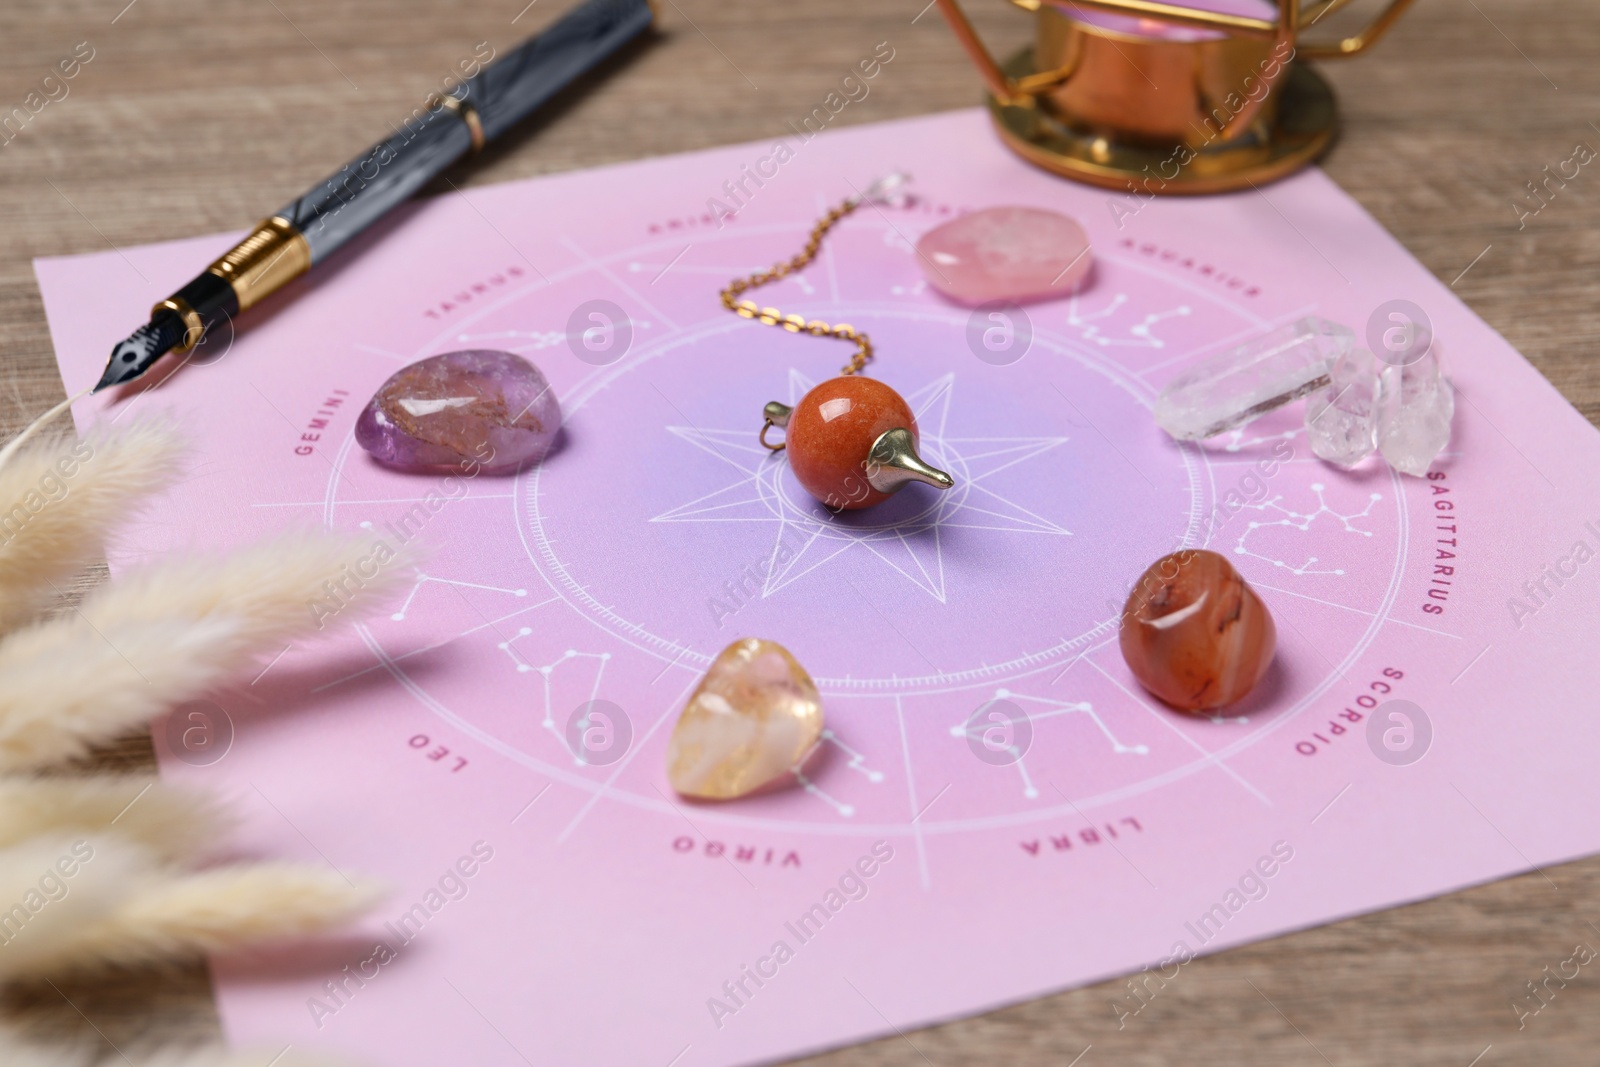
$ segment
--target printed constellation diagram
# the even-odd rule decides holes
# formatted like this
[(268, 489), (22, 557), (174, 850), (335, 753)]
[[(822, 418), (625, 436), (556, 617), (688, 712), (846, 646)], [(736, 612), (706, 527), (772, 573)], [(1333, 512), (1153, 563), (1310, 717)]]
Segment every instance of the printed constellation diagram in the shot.
[(1282, 517), (1271, 520), (1251, 520), (1238, 538), (1233, 552), (1264, 560), (1297, 576), (1317, 574), (1345, 575), (1344, 568), (1314, 570), (1313, 565), (1319, 562), (1318, 556), (1310, 556), (1297, 567), (1286, 561), (1252, 551), (1245, 544), (1254, 531), (1275, 527), (1286, 527), (1307, 533), (1316, 521), (1325, 516), (1338, 522), (1344, 533), (1370, 538), (1373, 532), (1354, 525), (1355, 520), (1369, 517), (1375, 504), (1382, 499), (1382, 494), (1371, 493), (1365, 507), (1358, 512), (1342, 513), (1330, 507), (1326, 502), (1324, 483), (1314, 483), (1309, 487), (1319, 504), (1315, 511), (1301, 512), (1283, 506), (1284, 495), (1280, 494), (1256, 503), (1247, 503), (1242, 506), (1264, 513), (1277, 511)]
[[(701, 474), (674, 507), (655, 503), (643, 522), (737, 524), (740, 531), (760, 530), (760, 597), (837, 567), (847, 557), (868, 558), (940, 606), (970, 595), (962, 569), (951, 569), (950, 548), (1025, 537), (1028, 551), (1047, 560), (1075, 536), (1073, 513), (1033, 488), (1053, 484), (1044, 471), (1060, 469), (1073, 442), (1066, 436), (1017, 436), (1007, 420), (996, 422), (964, 396), (964, 381), (986, 371), (968, 362), (960, 342), (933, 350), (929, 375), (904, 393), (918, 417), (924, 455), (956, 474), (958, 490), (918, 499), (917, 507), (835, 522), (795, 491), (785, 467), (751, 439), (749, 426), (661, 425), (663, 464)], [(1024, 370), (1057, 374), (1073, 360), (1139, 398), (1148, 385), (1116, 358), (1104, 369), (1083, 349), (1115, 356), (1153, 350), (1184, 351), (1205, 343), (1195, 324), (1204, 320), (1208, 338), (1224, 301), (1143, 276), (1096, 287), (1096, 292), (1030, 310), (1038, 332)], [(746, 273), (714, 264), (748, 259), (743, 252), (705, 256), (705, 248), (748, 239), (729, 232), (699, 243), (688, 254), (624, 252), (599, 257), (589, 268), (625, 290), (616, 299), (661, 307), (662, 332), (636, 342), (621, 362), (591, 371), (593, 383), (563, 389), (562, 401), (593, 430), (605, 427), (612, 398), (645, 388), (661, 354), (699, 351), (683, 342), (724, 324), (712, 308), (674, 303), (669, 286), (682, 275), (715, 280)], [(494, 653), (518, 675), (539, 678), (529, 700), (532, 720), (580, 766), (588, 763), (570, 745), (568, 712), (588, 701), (631, 703), (622, 661), (641, 653), (628, 646), (601, 652), (561, 620), (496, 630)], [(1032, 749), (1012, 742), (1007, 756), (1016, 776), (1002, 793), (1022, 803), (997, 814), (1042, 811), (1051, 788), (1042, 769), (1045, 749), (1060, 745), (1134, 766), (1153, 752), (1130, 736), (1121, 698), (1083, 690), (1066, 699), (1022, 695), (1004, 673), (1011, 686), (989, 691), (1022, 707), (1035, 734)], [(901, 752), (886, 750), (892, 738), (835, 717), (796, 779), (791, 817), (814, 805), (835, 819), (851, 819), (867, 808), (857, 782), (870, 794), (897, 779)], [(1372, 539), (1377, 492), (1359, 509), (1342, 505), (1319, 483), (1291, 488), (1253, 504), (1233, 549), (1299, 576), (1343, 573), (1323, 567), (1314, 553), (1292, 554), (1260, 540), (1271, 529)], [(529, 353), (562, 348), (561, 296), (546, 286), (462, 323), (450, 340)], [(514, 571), (492, 574), (487, 583), (454, 578), (443, 563), (416, 574), (394, 621), (420, 612), (436, 584), (463, 593), (522, 598), (536, 582)], [(960, 324), (923, 281), (896, 276), (880, 288), (888, 323)], [(545, 486), (536, 470), (518, 477), (536, 479), (532, 499), (553, 518), (579, 499), (563, 481)], [(789, 293), (817, 297), (837, 283), (824, 257), (809, 278), (803, 271), (786, 278)], [(985, 724), (966, 721), (936, 729), (965, 744), (984, 744)], [(808, 375), (792, 368), (787, 378), (791, 404), (816, 384)], [(552, 582), (558, 598), (581, 617), (597, 607), (565, 595), (563, 579)], [(536, 573), (564, 564), (543, 550), (529, 552)], [(1232, 452), (1257, 442), (1238, 434), (1219, 443)], [(903, 675), (882, 680), (886, 687), (925, 682)], [(1233, 321), (1250, 330), (1255, 321), (1241, 308)], [(649, 611), (625, 624), (649, 631)], [(885, 233), (885, 247), (912, 256)], [(1084, 721), (1063, 733), (1057, 720)], [(958, 541), (939, 536), (945, 531), (966, 531)], [(887, 341), (893, 327), (874, 323)], [(836, 300), (862, 299), (834, 289)]]
[[(996, 701), (1020, 701), (1043, 710), (1023, 709), (1030, 731), (1035, 724), (1053, 718), (1076, 714), (1086, 715), (1105, 738), (1114, 754), (1148, 755), (1150, 750), (1145, 744), (1129, 745), (1120, 741), (1088, 701), (1065, 701), (1017, 693), (1005, 688), (998, 688), (987, 708), (992, 708)], [(949, 729), (950, 734), (971, 744), (980, 745), (997, 754), (1002, 752), (1017, 769), (1023, 786), (1023, 795), (1028, 799), (1036, 799), (1041, 795), (1026, 766), (1026, 747), (1015, 738), (1015, 729), (1008, 729), (992, 717), (979, 722), (976, 713)]]

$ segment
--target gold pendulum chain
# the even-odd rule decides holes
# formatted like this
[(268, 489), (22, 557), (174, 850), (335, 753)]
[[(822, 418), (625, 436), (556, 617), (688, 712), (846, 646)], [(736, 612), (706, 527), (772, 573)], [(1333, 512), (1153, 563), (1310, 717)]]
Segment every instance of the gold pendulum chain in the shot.
[(859, 373), (874, 356), (870, 338), (845, 322), (832, 325), (820, 320), (807, 320), (799, 314), (785, 314), (773, 307), (759, 307), (753, 300), (736, 298), (747, 291), (783, 278), (806, 267), (815, 257), (825, 234), (839, 221), (856, 210), (864, 198), (852, 197), (833, 208), (815, 224), (803, 250), (788, 261), (778, 263), (769, 269), (752, 274), (747, 278), (734, 279), (720, 294), (723, 307), (745, 318), (758, 319), (762, 324), (781, 327), (793, 333), (805, 332), (813, 336), (826, 336), (854, 342), (858, 347), (840, 373), (847, 376)]

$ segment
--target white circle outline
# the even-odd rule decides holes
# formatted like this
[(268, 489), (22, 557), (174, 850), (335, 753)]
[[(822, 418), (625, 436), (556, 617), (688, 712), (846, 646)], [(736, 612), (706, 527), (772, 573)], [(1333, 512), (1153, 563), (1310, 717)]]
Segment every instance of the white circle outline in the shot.
[[(972, 818), (920, 820), (915, 825), (904, 823), (807, 822), (798, 820), (758, 818), (715, 807), (696, 813), (702, 821), (733, 827), (844, 837), (891, 836), (899, 838), (942, 835), (1021, 826), (1068, 816), (1144, 793), (1202, 771), (1252, 747), (1287, 726), (1344, 677), (1389, 620), (1409, 552), (1409, 521), (1399, 474), (1389, 470), (1390, 497), (1396, 512), (1398, 546), (1388, 588), (1366, 629), (1339, 663), (1287, 710), (1227, 746), (1158, 775), (1061, 805)], [(594, 802), (607, 798), (670, 817), (678, 814), (669, 801), (612, 787), (609, 781), (597, 782), (533, 757), (453, 712), (422, 688), (389, 656), (366, 623), (356, 623), (357, 633), (394, 679), (439, 718), (519, 764), (593, 795)], [(1183, 278), (1171, 276), (1149, 264), (1102, 253), (1100, 258), (1186, 289), (1260, 326), (1268, 324), (1257, 315)], [(588, 260), (539, 283), (524, 286), (446, 329), (412, 358), (419, 358), (451, 330), (459, 331), (526, 294), (582, 272), (601, 268), (601, 263)], [(324, 521), (331, 527), (341, 472), (355, 443), (353, 431), (346, 436), (332, 464), (325, 491)], [(603, 262), (645, 252), (653, 246), (641, 246), (610, 255)], [(1213, 497), (1215, 470), (1207, 453), (1196, 449), (1212, 482)], [(789, 232), (793, 226), (760, 227), (763, 232)], [(1025, 678), (1049, 668), (1047, 664), (1014, 676)], [(1104, 640), (1084, 649), (1084, 657), (1109, 642)], [(1196, 514), (1185, 537), (1191, 540)], [(1190, 463), (1190, 448), (1180, 450)], [(523, 524), (512, 514), (520, 532)], [(618, 772), (630, 761), (625, 757)]]

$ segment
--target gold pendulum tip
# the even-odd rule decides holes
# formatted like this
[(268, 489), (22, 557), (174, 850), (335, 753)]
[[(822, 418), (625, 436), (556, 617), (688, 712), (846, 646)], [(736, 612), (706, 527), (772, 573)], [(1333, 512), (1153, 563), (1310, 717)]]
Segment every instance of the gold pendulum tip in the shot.
[(930, 485), (942, 490), (950, 489), (955, 483), (950, 475), (927, 464), (917, 455), (914, 439), (910, 431), (903, 428), (888, 430), (876, 440), (869, 452), (867, 464), (867, 480), (876, 490), (891, 494), (912, 481)]

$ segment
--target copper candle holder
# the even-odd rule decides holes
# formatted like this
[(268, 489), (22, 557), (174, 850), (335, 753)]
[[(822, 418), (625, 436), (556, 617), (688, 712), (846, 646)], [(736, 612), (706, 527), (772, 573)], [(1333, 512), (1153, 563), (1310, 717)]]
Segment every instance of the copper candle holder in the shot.
[(1391, 27), (1413, 0), (1394, 0), (1359, 34), (1327, 42), (1303, 41), (1301, 33), (1349, 0), (1205, 0), (1209, 9), (1142, 0), (1011, 0), (1037, 17), (1036, 43), (1002, 65), (990, 55), (956, 0), (936, 0), (988, 88), (991, 115), (1004, 142), (1025, 159), (1055, 173), (1106, 188), (1157, 195), (1223, 192), (1282, 178), (1315, 160), (1333, 142), (1338, 117), (1331, 87), (1305, 61), (1351, 57), (1365, 51)]

